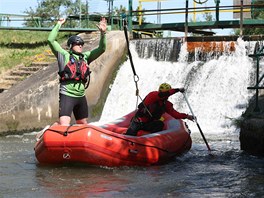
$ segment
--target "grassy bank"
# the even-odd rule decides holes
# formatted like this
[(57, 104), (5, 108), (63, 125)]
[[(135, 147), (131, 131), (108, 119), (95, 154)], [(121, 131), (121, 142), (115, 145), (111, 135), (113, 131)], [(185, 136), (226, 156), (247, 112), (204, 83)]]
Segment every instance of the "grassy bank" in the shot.
[[(3, 29), (0, 33), (0, 75), (4, 71), (22, 63), (25, 65), (30, 65), (35, 60), (37, 55), (43, 54), (44, 50), (49, 50), (49, 47), (47, 41), (48, 36), (49, 32), (32, 31), (14, 30), (8, 31)], [(59, 43), (65, 41), (69, 37), (70, 33), (59, 32), (57, 39)]]

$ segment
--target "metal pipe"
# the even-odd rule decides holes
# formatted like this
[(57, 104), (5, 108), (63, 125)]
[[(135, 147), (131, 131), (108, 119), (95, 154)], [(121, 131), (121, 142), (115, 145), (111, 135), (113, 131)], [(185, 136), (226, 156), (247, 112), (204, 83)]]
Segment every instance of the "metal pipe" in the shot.
[[(217, 8), (214, 6), (210, 6), (212, 7), (188, 7), (188, 10), (196, 10), (201, 9), (206, 10), (214, 8)], [(161, 11), (169, 11), (180, 10), (184, 10), (187, 8), (171, 8), (169, 9), (161, 9)], [(219, 6), (219, 8), (239, 8), (242, 6), (238, 5), (239, 6), (234, 5), (232, 6)], [(150, 9), (152, 10), (144, 10), (144, 14), (146, 12), (156, 12), (159, 10), (155, 9)], [(248, 8), (246, 7), (251, 8), (252, 6), (252, 5), (243, 5), (244, 8)], [(258, 8), (264, 8), (264, 5), (259, 5), (256, 7), (260, 7)], [(134, 12), (132, 13), (139, 12), (143, 12), (141, 11), (136, 10), (131, 12)], [(256, 6), (254, 5), (255, 8)]]
[(189, 4), (188, 0), (186, 0), (186, 6), (185, 10), (186, 8), (185, 13), (185, 41), (187, 41), (188, 31), (188, 4)]
[(244, 35), (243, 34), (243, 0), (241, 0), (240, 9), (240, 36)]
[(129, 9), (128, 24), (128, 28), (130, 33), (132, 33), (132, 10), (133, 12), (132, 5), (132, 0), (129, 0)]
[[(258, 88), (259, 82), (259, 56), (255, 57), (257, 58), (257, 64), (256, 79), (256, 85)], [(254, 112), (259, 112), (260, 110), (258, 100), (259, 90), (257, 87), (256, 92), (256, 102)]]
[(81, 29), (81, 0), (79, 0), (79, 26)]

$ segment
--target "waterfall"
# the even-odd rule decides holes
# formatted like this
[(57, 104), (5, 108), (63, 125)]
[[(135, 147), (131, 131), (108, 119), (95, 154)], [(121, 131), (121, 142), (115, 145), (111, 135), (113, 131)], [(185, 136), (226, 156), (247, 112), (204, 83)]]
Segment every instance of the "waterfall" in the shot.
[[(249, 49), (252, 49), (251, 44), (239, 38), (235, 44), (236, 50), (231, 53), (224, 53), (217, 58), (214, 58), (205, 62), (199, 61), (188, 62), (188, 54), (186, 44), (182, 44), (177, 62), (158, 61), (152, 56), (148, 58), (140, 58), (136, 50), (136, 45), (131, 43), (130, 47), (136, 72), (139, 78), (138, 84), (139, 94), (143, 99), (150, 91), (157, 90), (160, 84), (164, 82), (171, 84), (173, 88), (184, 87), (186, 90), (186, 95), (194, 113), (202, 129), (208, 133), (215, 133), (231, 131), (235, 131), (235, 126), (232, 125), (232, 119), (239, 118), (248, 105), (248, 101), (253, 95), (253, 91), (248, 90), (247, 87), (252, 85), (252, 81), (251, 76), (255, 71), (253, 66), (254, 64), (252, 59), (248, 57)], [(110, 86), (111, 90), (109, 94), (101, 117), (100, 122), (108, 122), (120, 117), (136, 109), (137, 100), (135, 83), (133, 73), (128, 59), (120, 68), (114, 83)], [(177, 93), (168, 98), (174, 105), (175, 110), (191, 114), (181, 92)], [(187, 122), (192, 132), (198, 132), (196, 124), (188, 120)]]
[(181, 42), (181, 39), (174, 38), (176, 39), (154, 39), (136, 40), (134, 41), (135, 47), (136, 50), (140, 58), (150, 58), (152, 57), (159, 61), (169, 61), (174, 62), (178, 60), (182, 41)]

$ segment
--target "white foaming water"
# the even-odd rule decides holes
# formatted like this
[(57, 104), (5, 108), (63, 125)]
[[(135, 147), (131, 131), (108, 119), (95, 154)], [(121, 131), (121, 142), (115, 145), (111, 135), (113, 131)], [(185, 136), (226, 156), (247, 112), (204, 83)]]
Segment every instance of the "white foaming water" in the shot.
[[(173, 88), (185, 87), (188, 100), (201, 128), (208, 133), (217, 133), (221, 132), (234, 131), (235, 127), (231, 125), (231, 119), (238, 118), (246, 108), (250, 97), (252, 96), (252, 91), (248, 91), (247, 88), (250, 84), (250, 75), (252, 71), (253, 63), (246, 53), (247, 43), (240, 39), (236, 43), (236, 51), (229, 54), (225, 54), (218, 58), (205, 62), (195, 61), (197, 62), (187, 63), (187, 54), (186, 45), (182, 46), (179, 62), (159, 62), (152, 59), (140, 59), (134, 49), (134, 44), (130, 47), (136, 72), (139, 77), (138, 85), (140, 97), (144, 98), (150, 91), (157, 90), (159, 85), (164, 82), (171, 84)], [(136, 89), (133, 74), (129, 60), (128, 60), (121, 66), (116, 78), (106, 101), (101, 118), (99, 122), (104, 123), (123, 116), (136, 109), (137, 99), (136, 94)], [(191, 113), (181, 93), (176, 93), (168, 99), (174, 104), (174, 108), (180, 112)], [(198, 132), (196, 124), (190, 121), (187, 121), (192, 132)]]

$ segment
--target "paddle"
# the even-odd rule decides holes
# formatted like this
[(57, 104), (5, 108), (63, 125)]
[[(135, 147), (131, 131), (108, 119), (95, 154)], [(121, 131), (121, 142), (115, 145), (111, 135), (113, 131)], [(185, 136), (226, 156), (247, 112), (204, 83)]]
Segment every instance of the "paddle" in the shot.
[(188, 101), (185, 93), (183, 93), (183, 95), (188, 106), (191, 112), (193, 117), (194, 117), (194, 121), (196, 122), (198, 128), (205, 143), (207, 147), (209, 152), (211, 152), (211, 150), (208, 143), (207, 142), (207, 141), (204, 135), (200, 126), (197, 121), (197, 119), (194, 114), (190, 105)]

